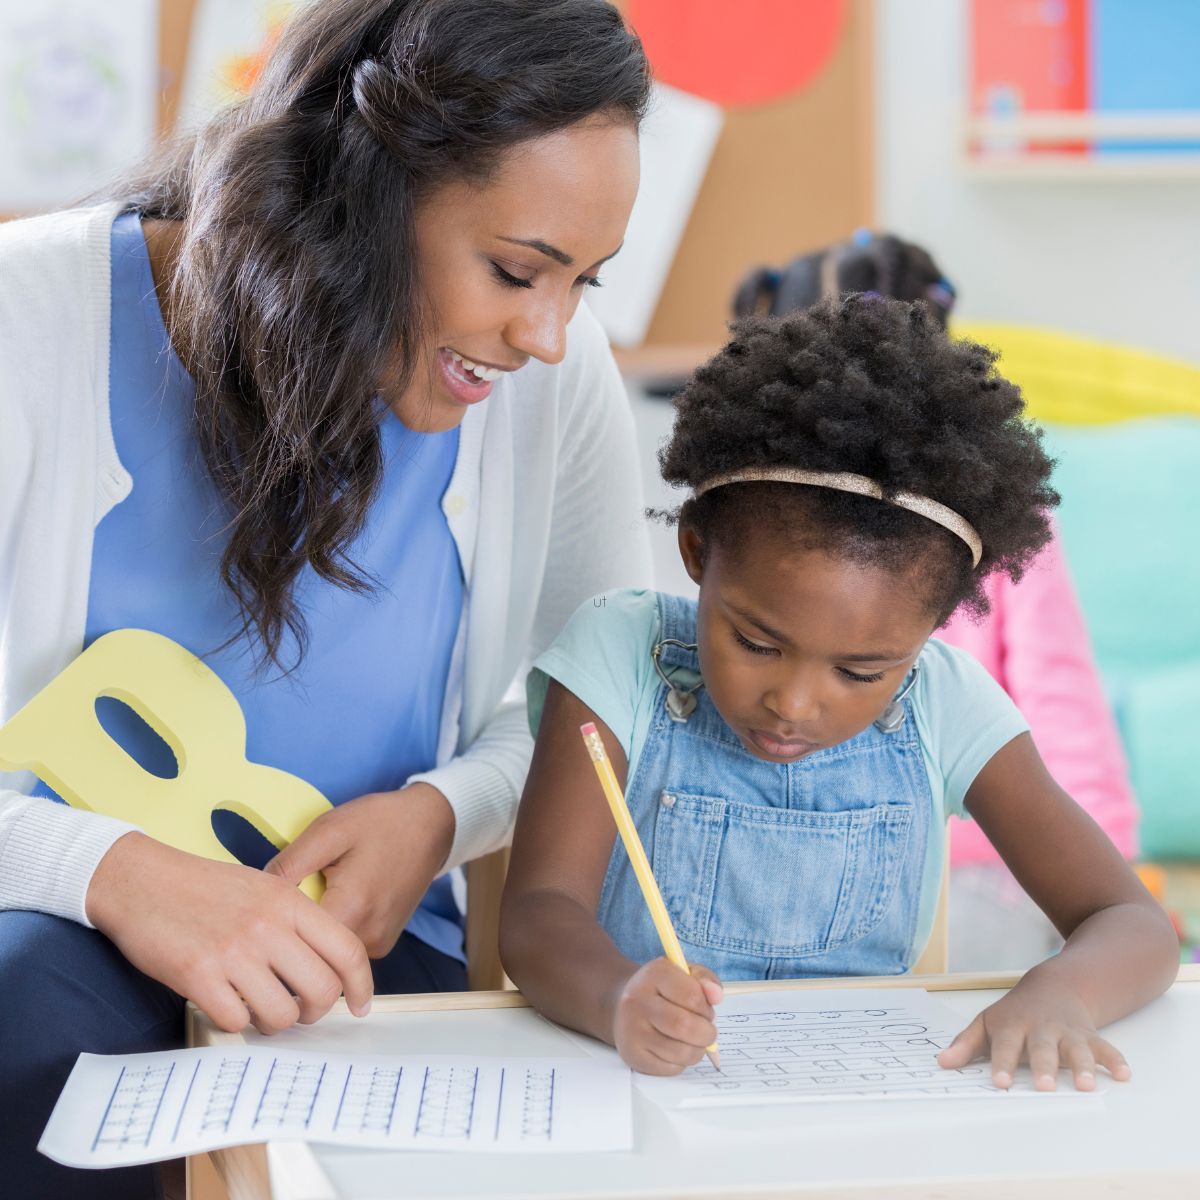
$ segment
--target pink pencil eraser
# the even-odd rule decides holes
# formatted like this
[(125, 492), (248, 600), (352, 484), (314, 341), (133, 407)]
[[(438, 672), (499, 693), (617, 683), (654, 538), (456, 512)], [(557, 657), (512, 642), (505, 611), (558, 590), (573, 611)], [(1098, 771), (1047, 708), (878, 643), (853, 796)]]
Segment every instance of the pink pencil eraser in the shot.
[(587, 736), (597, 733), (597, 728), (594, 722), (587, 722), (580, 726), (581, 733), (586, 736)]

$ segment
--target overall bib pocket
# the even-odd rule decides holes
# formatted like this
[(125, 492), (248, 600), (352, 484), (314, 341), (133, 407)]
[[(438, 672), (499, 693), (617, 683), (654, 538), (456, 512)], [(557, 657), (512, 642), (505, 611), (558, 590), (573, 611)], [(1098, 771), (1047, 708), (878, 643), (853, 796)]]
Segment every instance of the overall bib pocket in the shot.
[(827, 952), (865, 936), (883, 920), (901, 876), (913, 818), (911, 804), (884, 804), (835, 812), (802, 810), (734, 802), (715, 796), (669, 790), (660, 792), (653, 844), (653, 869), (680, 937), (697, 946), (770, 958), (793, 958)]

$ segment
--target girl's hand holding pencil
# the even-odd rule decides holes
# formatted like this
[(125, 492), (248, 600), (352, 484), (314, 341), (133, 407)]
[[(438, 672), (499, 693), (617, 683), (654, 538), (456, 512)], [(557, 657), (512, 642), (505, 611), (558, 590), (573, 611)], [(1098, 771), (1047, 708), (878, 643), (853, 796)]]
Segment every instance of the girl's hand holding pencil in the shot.
[(664, 957), (645, 964), (624, 985), (614, 1007), (614, 1043), (623, 1060), (636, 1071), (656, 1075), (673, 1075), (698, 1062), (717, 1039), (714, 1007), (723, 997), (721, 983), (706, 967), (689, 964), (690, 974)]
[[(696, 1027), (690, 1018), (698, 1015), (709, 1023), (710, 1035), (700, 1046), (717, 1070), (721, 1068), (711, 1005), (719, 1002), (723, 993), (719, 981), (708, 969), (687, 963), (623, 794), (594, 721), (581, 724), (580, 731), (667, 958), (648, 963), (631, 977), (618, 999), (614, 1021), (614, 1043), (626, 1062), (637, 1069), (656, 1074), (672, 1074), (699, 1060), (688, 1056)], [(655, 1066), (641, 1067), (621, 1045), (622, 1028), (636, 1049), (648, 1050)], [(657, 1051), (670, 1049), (672, 1057), (663, 1057)], [(622, 1015), (627, 1006), (633, 1011)]]

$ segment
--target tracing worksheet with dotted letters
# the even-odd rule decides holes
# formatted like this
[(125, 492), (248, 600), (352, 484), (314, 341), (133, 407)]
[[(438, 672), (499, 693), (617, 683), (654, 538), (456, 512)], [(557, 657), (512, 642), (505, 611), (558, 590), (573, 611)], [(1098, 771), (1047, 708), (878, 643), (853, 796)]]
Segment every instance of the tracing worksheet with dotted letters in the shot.
[(1009, 1091), (992, 1085), (990, 1065), (982, 1060), (951, 1071), (939, 1067), (935, 1057), (963, 1027), (964, 1021), (937, 998), (918, 988), (862, 989), (775, 990), (727, 996), (716, 1010), (721, 1071), (705, 1059), (674, 1078), (636, 1076), (637, 1087), (659, 1104), (667, 1108), (775, 1103), (812, 1100), (1002, 1099), (1015, 1096), (1062, 1097), (1096, 1096), (1104, 1090), (1102, 1080), (1096, 1093), (1076, 1093), (1067, 1073), (1061, 1075), (1057, 1092), (1035, 1092), (1027, 1067), (1019, 1070)]

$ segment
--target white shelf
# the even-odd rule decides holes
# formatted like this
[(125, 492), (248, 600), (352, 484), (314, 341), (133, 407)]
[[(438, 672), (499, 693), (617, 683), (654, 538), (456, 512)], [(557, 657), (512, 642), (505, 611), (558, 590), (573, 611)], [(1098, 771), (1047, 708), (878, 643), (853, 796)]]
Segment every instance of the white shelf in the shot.
[(1053, 112), (1017, 114), (1010, 117), (971, 117), (967, 119), (966, 132), (969, 142), (1012, 142), (1050, 143), (1068, 140), (1135, 142), (1160, 141), (1200, 141), (1200, 110), (1177, 111), (1105, 112)]
[[(967, 118), (964, 128), (964, 161), (966, 173), (974, 178), (1004, 180), (1128, 180), (1200, 178), (1200, 150), (1140, 150), (1135, 147), (1148, 142), (1200, 142), (1200, 111), (1148, 111), (1122, 113), (1056, 112)], [(1110, 146), (1128, 143), (1129, 153), (1111, 151), (1071, 153), (1054, 152), (1030, 153), (1024, 147), (1050, 146), (1064, 142), (1106, 142)]]
[(1134, 155), (1090, 154), (1048, 154), (1004, 156), (1000, 154), (982, 155), (969, 153), (965, 156), (964, 169), (968, 176), (977, 179), (1027, 182), (1033, 180), (1060, 181), (1080, 181), (1113, 180), (1144, 181), (1148, 179), (1200, 179), (1200, 155), (1148, 153)]

